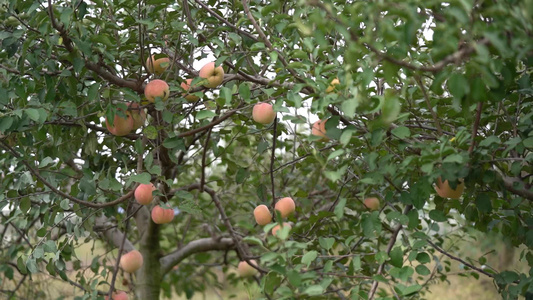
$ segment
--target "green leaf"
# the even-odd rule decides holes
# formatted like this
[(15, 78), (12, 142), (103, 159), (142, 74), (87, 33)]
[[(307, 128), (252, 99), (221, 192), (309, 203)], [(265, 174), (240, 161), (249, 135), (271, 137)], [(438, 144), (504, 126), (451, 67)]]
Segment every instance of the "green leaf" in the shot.
[(381, 222), (379, 219), (378, 214), (376, 211), (375, 213), (369, 214), (363, 214), (362, 217), (362, 222), (363, 232), (364, 236), (368, 238), (372, 238), (381, 233), (382, 227)]
[(511, 271), (505, 271), (498, 274), (497, 273), (496, 280), (497, 282), (505, 284), (509, 284), (514, 282), (518, 280), (519, 279), (519, 275), (515, 272)]
[(324, 288), (320, 285), (311, 285), (305, 289), (304, 294), (311, 296), (318, 296), (323, 294), (324, 292)]
[(319, 243), (320, 245), (323, 249), (327, 250), (331, 249), (334, 243), (335, 243), (335, 239), (333, 238), (327, 238), (321, 237), (319, 239)]
[(185, 200), (178, 205), (179, 210), (185, 213), (188, 213), (194, 216), (200, 216), (201, 214), (201, 210), (199, 206), (191, 200)]
[(11, 117), (7, 117), (5, 116), (0, 118), (0, 132), (7, 132), (7, 128), (8, 129), (12, 126), (14, 119)]
[(172, 149), (180, 147), (184, 147), (184, 143), (183, 138), (177, 137), (172, 137), (170, 138), (166, 138), (163, 143), (163, 146), (168, 149)]
[(68, 199), (63, 199), (60, 203), (60, 207), (64, 210), (66, 210), (70, 209), (70, 203)]
[(358, 106), (358, 103), (357, 98), (354, 97), (350, 97), (350, 98), (342, 102), (341, 107), (342, 112), (346, 115), (345, 116), (349, 118), (353, 118), (355, 115), (356, 110)]
[(246, 100), (250, 100), (250, 98), (251, 94), (250, 89), (247, 83), (241, 83), (239, 86), (239, 95), (246, 101), (244, 102), (249, 102)]
[(429, 213), (429, 217), (433, 220), (437, 222), (443, 222), (447, 221), (447, 217), (446, 216), (442, 211), (438, 210), (431, 210)]
[(196, 117), (199, 121), (200, 120), (207, 118), (211, 118), (217, 115), (216, 114), (216, 113), (212, 111), (208, 110), (204, 110), (197, 112)]
[(29, 258), (27, 261), (25, 266), (29, 272), (33, 274), (38, 272), (39, 271), (37, 265), (36, 260), (33, 258)]
[(29, 108), (25, 110), (25, 112), (29, 117), (32, 120), (36, 122), (39, 121), (39, 111), (36, 109), (33, 108)]
[(44, 250), (42, 246), (38, 246), (34, 249), (33, 253), (33, 257), (36, 259), (42, 258), (44, 255)]
[(410, 286), (404, 289), (403, 288), (402, 295), (404, 296), (408, 296), (417, 292), (422, 288), (422, 286), (418, 284), (416, 284), (411, 286)]
[(334, 212), (335, 215), (338, 220), (342, 219), (342, 218), (344, 214), (344, 210), (346, 203), (347, 199), (345, 198), (340, 198), (339, 202), (338, 203), (335, 207)]
[(144, 173), (133, 175), (130, 177), (130, 181), (131, 180), (138, 183), (145, 184), (149, 184), (151, 181), (151, 176), (149, 173), (145, 172), (142, 172)]
[(246, 180), (250, 175), (250, 173), (247, 168), (240, 168), (237, 170), (236, 177), (236, 183), (241, 184), (245, 182)]
[(448, 80), (447, 82), (447, 86), (449, 91), (455, 98), (460, 99), (464, 96), (469, 92), (469, 81), (461, 74), (452, 74)]
[(19, 208), (23, 213), (27, 213), (31, 207), (31, 201), (29, 197), (24, 197), (20, 202)]
[(156, 128), (154, 126), (150, 125), (143, 129), (143, 132), (147, 139), (152, 139), (152, 140), (157, 138), (158, 136), (158, 132)]
[(489, 195), (485, 193), (479, 193), (476, 198), (475, 202), (476, 206), (480, 212), (485, 213), (490, 213), (492, 210), (492, 205), (491, 200)]
[(318, 252), (313, 250), (308, 252), (302, 257), (301, 263), (306, 265), (308, 267), (318, 256)]
[(243, 238), (242, 241), (247, 244), (261, 246), (263, 246), (263, 243), (259, 238), (247, 236), (248, 237)]
[(418, 265), (417, 267), (416, 265), (415, 271), (420, 275), (425, 276), (430, 274), (431, 273), (429, 269), (426, 266), (422, 265)]
[(404, 139), (411, 136), (411, 132), (410, 132), (409, 128), (408, 128), (404, 126), (400, 126), (391, 130), (391, 133), (400, 139)]
[(431, 258), (430, 257), (427, 253), (423, 252), (419, 252), (416, 258), (416, 259), (419, 263), (423, 264), (431, 262)]
[(390, 253), (389, 254), (390, 260), (391, 258), (390, 264), (396, 267), (397, 267), (401, 268), (403, 265), (403, 252), (400, 247), (394, 247)]
[(527, 148), (533, 148), (533, 137), (528, 137), (530, 138), (527, 138), (522, 141), (523, 145)]
[(382, 112), (381, 119), (387, 124), (392, 122), (396, 120), (401, 110), (401, 104), (398, 98), (393, 91), (389, 89), (385, 91), (384, 101), (380, 111)]

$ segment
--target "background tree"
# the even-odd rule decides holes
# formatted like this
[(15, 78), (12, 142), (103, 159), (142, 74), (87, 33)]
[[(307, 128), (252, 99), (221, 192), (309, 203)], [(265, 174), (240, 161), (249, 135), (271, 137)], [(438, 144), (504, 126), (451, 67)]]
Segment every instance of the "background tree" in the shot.
[[(3, 293), (14, 299), (28, 289), (34, 298), (50, 298), (27, 281), (37, 282), (43, 275), (57, 277), (79, 289), (79, 300), (111, 295), (118, 285), (133, 298), (152, 299), (205, 292), (209, 285), (220, 285), (217, 276), (222, 272), (231, 286), (243, 281), (233, 271), (240, 261), (257, 261), (255, 278), (264, 299), (325, 299), (424, 298), (435, 279), (445, 280), (450, 267), (442, 259), (461, 262), (468, 276), (490, 276), (505, 299), (532, 292), (533, 236), (531, 169), (533, 141), (531, 80), (533, 1), (246, 1), (130, 1), (2, 1), (0, 72), (0, 199), (2, 231), (0, 278)], [(522, 271), (503, 264), (497, 269), (486, 265), (486, 257), (458, 257), (456, 248), (445, 246), (450, 228), (464, 240), (477, 236), (474, 231), (504, 235), (511, 249), (519, 250)], [(255, 224), (252, 210), (263, 203), (274, 213), (275, 202), (282, 197), (293, 197), (297, 210), (286, 219), (275, 213), (273, 222), (263, 227)], [(75, 251), (80, 244), (101, 239), (109, 251), (86, 265)], [(207, 85), (199, 76), (199, 67), (211, 60), (224, 69), (223, 83)], [(271, 125), (253, 122), (252, 107), (259, 102), (271, 103), (278, 116)], [(136, 248), (143, 256), (143, 266), (130, 277), (119, 265), (120, 257)], [(156, 204), (181, 210), (170, 224), (155, 224), (149, 215)], [(145, 85), (156, 78), (168, 82), (170, 92), (150, 102), (144, 97)], [(154, 202), (142, 206), (132, 198), (137, 184), (155, 184)], [(146, 109), (148, 118), (139, 130), (117, 131), (121, 121)], [(459, 196), (434, 191), (437, 183), (464, 190)], [(311, 136), (311, 125), (319, 118), (327, 122), (317, 129), (327, 137)], [(369, 211), (362, 202), (372, 196), (379, 200), (379, 208)], [(285, 220), (289, 224), (273, 236), (269, 230)], [(155, 61), (161, 58), (170, 58), (156, 68)]]

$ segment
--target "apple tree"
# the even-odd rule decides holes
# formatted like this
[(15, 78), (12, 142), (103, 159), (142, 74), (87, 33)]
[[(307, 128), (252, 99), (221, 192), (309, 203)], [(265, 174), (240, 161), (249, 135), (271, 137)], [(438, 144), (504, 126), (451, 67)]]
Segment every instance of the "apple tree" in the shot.
[[(252, 299), (426, 299), (434, 283), (447, 280), (451, 262), (463, 265), (463, 276), (490, 278), (505, 300), (533, 292), (533, 229), (532, 124), (533, 0), (376, 1), (308, 0), (295, 1), (113, 0), (1, 0), (0, 105), (0, 273), (1, 297), (46, 299), (61, 298), (43, 289), (43, 282), (60, 282), (71, 289), (74, 299), (102, 299), (118, 290), (131, 299), (186, 297), (241, 286), (258, 289)], [(478, 234), (499, 236), (520, 253), (516, 261), (523, 269), (490, 266), (485, 256), (471, 257), (449, 243), (452, 236), (467, 240)], [(278, 199), (291, 197), (296, 207), (275, 209)], [(261, 224), (256, 224), (254, 209), (263, 204)], [(144, 194), (136, 201), (135, 190), (142, 185)]]

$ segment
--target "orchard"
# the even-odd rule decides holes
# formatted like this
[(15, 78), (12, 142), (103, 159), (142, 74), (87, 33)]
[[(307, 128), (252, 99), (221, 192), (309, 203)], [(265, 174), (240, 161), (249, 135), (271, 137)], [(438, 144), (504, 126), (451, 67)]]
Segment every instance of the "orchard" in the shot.
[[(284, 299), (513, 299), (533, 296), (533, 86), (533, 0), (376, 1), (306, 0), (294, 1), (147, 0), (67, 1), (0, 0), (0, 209), (0, 299)], [(468, 297), (460, 281), (472, 282), (491, 296)]]

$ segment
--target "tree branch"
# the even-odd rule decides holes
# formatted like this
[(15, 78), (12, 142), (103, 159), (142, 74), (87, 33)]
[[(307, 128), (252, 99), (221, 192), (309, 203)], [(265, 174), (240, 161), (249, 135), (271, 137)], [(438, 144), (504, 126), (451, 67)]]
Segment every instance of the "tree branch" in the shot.
[(469, 263), (458, 257), (456, 257), (450, 254), (429, 240), (426, 240), (431, 246), (439, 252), (448, 257), (465, 265), (472, 269), (489, 277), (494, 278), (495, 275), (489, 273), (484, 270), (477, 267)]
[(0, 140), (0, 142), (3, 146), (3, 148), (9, 151), (22, 162), (35, 177), (51, 190), (55, 193), (68, 199), (78, 204), (89, 207), (94, 208), (103, 208), (113, 206), (125, 201), (129, 199), (134, 194), (134, 188), (127, 193), (121, 197), (113, 201), (105, 203), (95, 203), (82, 200), (74, 197), (58, 189), (52, 185), (45, 179), (40, 175), (38, 170), (31, 167), (27, 161), (23, 159), (21, 155), (8, 145), (4, 140)]
[(195, 240), (188, 243), (183, 247), (165, 256), (160, 259), (161, 267), (161, 273), (164, 274), (168, 273), (174, 266), (178, 264), (185, 259), (190, 256), (197, 253), (211, 251), (220, 250), (220, 251), (232, 249), (235, 244), (232, 238), (222, 238), (218, 239), (208, 238), (204, 238)]
[[(396, 241), (397, 237), (403, 226), (400, 224), (398, 224), (393, 231), (391, 237), (387, 246), (386, 253), (389, 254), (393, 247)], [(377, 290), (379, 283), (377, 280), (374, 280), (372, 284), (368, 299), (370, 300), (374, 299), (375, 294)], [(378, 268), (377, 274), (379, 275), (383, 272), (386, 262), (383, 262)], [(404, 208), (403, 214), (405, 215), (411, 210), (413, 206), (409, 205)]]
[[(120, 247), (124, 238), (124, 233), (120, 231), (117, 227), (104, 216), (100, 216), (95, 219), (94, 231), (102, 231), (104, 236), (110, 243), (116, 247)], [(130, 251), (135, 249), (131, 241), (125, 238), (123, 250)]]
[[(450, 64), (458, 64), (468, 58), (475, 50), (475, 46), (466, 45), (461, 49), (449, 55), (440, 61), (432, 65), (427, 66), (419, 65), (415, 65), (409, 62), (393, 58), (382, 52), (370, 44), (366, 43), (361, 44), (378, 56), (378, 57), (397, 65), (401, 66), (414, 71), (419, 71), (435, 73), (440, 71)], [(326, 12), (329, 17), (338, 24), (343, 26), (346, 28), (351, 28), (350, 26), (338, 18), (333, 14), (332, 10), (320, 1), (318, 0), (308, 0), (308, 4), (319, 8)], [(359, 42), (360, 38), (356, 32), (350, 30), (350, 37), (355, 42)], [(478, 45), (486, 45), (490, 44), (490, 40), (486, 37), (477, 42)]]

